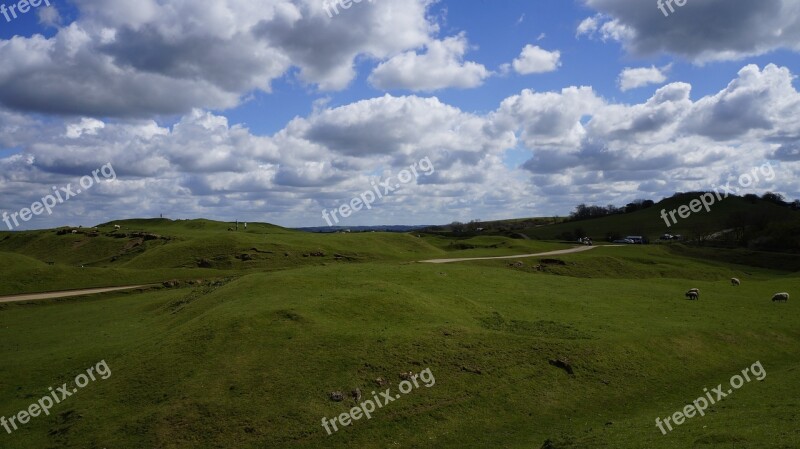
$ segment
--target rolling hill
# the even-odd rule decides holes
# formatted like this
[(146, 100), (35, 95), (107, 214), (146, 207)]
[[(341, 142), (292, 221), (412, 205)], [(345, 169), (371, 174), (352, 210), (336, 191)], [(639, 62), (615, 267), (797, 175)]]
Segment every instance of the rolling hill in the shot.
[[(0, 364), (0, 416), (11, 416), (103, 360), (111, 376), (94, 381), (11, 434), (0, 433), (0, 446), (10, 449), (45, 448), (297, 448), (473, 448), (496, 447), (527, 449), (730, 447), (788, 448), (800, 445), (797, 373), (800, 368), (800, 321), (795, 297), (800, 291), (800, 276), (796, 270), (753, 266), (746, 257), (731, 264), (731, 250), (705, 248), (718, 256), (713, 260), (679, 253), (667, 245), (599, 246), (587, 252), (553, 257), (478, 261), (438, 265), (415, 263), (422, 258), (500, 256), (565, 248), (563, 244), (486, 235), (467, 238), (408, 234), (310, 234), (254, 223), (245, 231), (228, 231), (228, 222), (115, 221), (98, 227), (96, 236), (51, 230), (0, 236), (1, 286), (12, 293), (83, 285), (183, 278), (202, 281), (148, 289), (55, 300), (0, 304), (0, 359), (11, 362)], [(328, 435), (320, 419), (342, 416), (358, 403), (349, 394), (358, 389), (365, 398), (399, 390), (403, 373), (429, 370), (436, 383), (417, 388), (378, 409), (369, 420), (363, 419)], [(722, 401), (664, 435), (655, 425), (655, 417), (665, 417), (758, 362), (767, 376), (746, 383)], [(786, 304), (769, 301), (776, 291), (789, 291), (793, 298)], [(700, 301), (686, 301), (683, 292), (692, 286), (701, 289)], [(741, 278), (742, 287), (731, 287), (729, 277)], [(343, 392), (342, 402), (330, 400), (333, 392)]]
[[(553, 218), (521, 219), (474, 223), (472, 228), (483, 227), (483, 232), (467, 231), (456, 235), (498, 234), (518, 237), (521, 233), (530, 238), (542, 240), (575, 240), (579, 236), (590, 237), (597, 242), (620, 238), (630, 235), (644, 236), (654, 242), (665, 233), (681, 235), (685, 238), (694, 240), (730, 230), (739, 227), (754, 227), (764, 234), (774, 230), (781, 235), (775, 246), (800, 249), (800, 243), (790, 236), (800, 234), (800, 212), (765, 200), (731, 196), (711, 206), (709, 213), (704, 209), (682, 220), (676, 213), (677, 223), (669, 219), (669, 227), (661, 215), (663, 209), (669, 217), (669, 212), (677, 209), (700, 197), (702, 192), (675, 195), (665, 199), (648, 208), (631, 212), (578, 221), (569, 221)], [(446, 226), (425, 230), (434, 233), (453, 230)], [(444, 233), (453, 236), (452, 232)]]

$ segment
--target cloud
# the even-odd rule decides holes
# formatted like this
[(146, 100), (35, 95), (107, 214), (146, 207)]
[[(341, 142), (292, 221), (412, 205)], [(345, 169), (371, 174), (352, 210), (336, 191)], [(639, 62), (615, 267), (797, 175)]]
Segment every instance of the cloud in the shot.
[(598, 32), (604, 38), (619, 41), (634, 55), (651, 55), (661, 53), (674, 54), (699, 63), (722, 60), (738, 60), (748, 56), (762, 55), (780, 49), (800, 52), (800, 8), (795, 0), (690, 0), (667, 17), (656, 7), (655, 2), (632, 2), (628, 0), (584, 0), (587, 6), (598, 11), (598, 15), (586, 19), (578, 26), (577, 35), (592, 35)]
[(439, 41), (435, 40), (426, 45), (426, 54), (419, 54), (414, 51), (404, 53), (380, 64), (373, 72), (369, 79), (372, 85), (383, 90), (400, 89), (405, 89), (413, 91), (433, 91), (448, 88), (472, 88), (480, 86), (490, 73), (483, 65), (473, 62), (464, 62), (463, 59), (468, 47), (467, 37), (462, 34)]
[[(727, 87), (714, 94), (692, 100), (692, 86), (678, 81), (659, 88), (648, 100), (630, 105), (602, 98), (592, 87), (569, 86), (557, 91), (539, 92), (526, 89), (501, 101), (493, 111), (478, 113), (466, 111), (434, 97), (385, 95), (332, 108), (321, 101), (308, 116), (295, 118), (272, 135), (258, 135), (216, 113), (195, 108), (170, 126), (139, 119), (40, 118), (0, 109), (0, 141), (20, 152), (0, 157), (0, 209), (12, 212), (28, 206), (56, 186), (66, 185), (107, 163), (112, 163), (118, 176), (114, 183), (103, 183), (59, 207), (52, 217), (38, 217), (31, 227), (100, 223), (112, 218), (157, 216), (274, 222), (291, 226), (325, 225), (320, 211), (335, 207), (425, 157), (430, 157), (436, 174), (413, 181), (397, 194), (344, 225), (392, 223), (432, 223), (525, 216), (565, 214), (577, 203), (624, 204), (638, 197), (659, 198), (675, 192), (706, 189), (763, 163), (765, 159), (779, 160), (775, 183), (758, 187), (793, 196), (800, 192), (797, 142), (800, 135), (800, 94), (793, 86), (794, 75), (788, 68), (745, 66)], [(510, 164), (510, 154), (529, 156)]]
[(425, 16), (431, 0), (384, 0), (370, 4), (362, 4), (332, 18), (324, 11), (322, 2), (315, 0), (275, 0), (255, 2), (247, 0), (221, 0), (213, 3), (182, 0), (168, 3), (145, 0), (133, 4), (122, 0), (75, 0), (78, 18), (49, 37), (38, 35), (0, 40), (0, 105), (12, 110), (84, 117), (147, 117), (160, 114), (185, 114), (195, 108), (224, 109), (235, 107), (252, 91), (270, 92), (272, 81), (294, 72), (304, 82), (325, 90), (341, 90), (355, 78), (354, 63), (360, 57), (382, 60), (428, 44), (439, 28)]
[(487, 153), (496, 153), (514, 142), (513, 133), (488, 129), (486, 119), (466, 113), (435, 98), (423, 98), (415, 96), (400, 97), (386, 96), (361, 101), (333, 109), (329, 109), (305, 119), (296, 119), (284, 131), (297, 138), (305, 139), (309, 144), (318, 145), (340, 155), (359, 158), (376, 156), (387, 157), (405, 163), (432, 153), (446, 153), (451, 160), (460, 159), (472, 163)]
[(39, 23), (45, 26), (50, 27), (57, 27), (61, 25), (62, 19), (59, 12), (55, 7), (51, 6), (47, 6), (45, 7), (41, 7), (37, 9), (37, 14)]
[(511, 96), (503, 101), (493, 117), (498, 127), (512, 129), (517, 132), (525, 145), (532, 149), (542, 146), (565, 147), (577, 147), (585, 136), (585, 130), (582, 120), (593, 115), (605, 102), (589, 87), (570, 87), (558, 92), (550, 92), (538, 93), (528, 89), (524, 90), (518, 95)]
[(557, 70), (561, 65), (560, 59), (561, 55), (559, 51), (548, 51), (533, 45), (526, 45), (523, 49), (519, 57), (513, 61), (512, 66), (517, 73), (523, 75), (551, 72)]
[(571, 104), (572, 113), (557, 115), (548, 122), (559, 125), (542, 126), (546, 121), (535, 122), (553, 101), (553, 93), (541, 94), (524, 93), (521, 97), (508, 98), (500, 111), (507, 109), (509, 104), (525, 104), (526, 113), (510, 123), (522, 124), (522, 141), (534, 154), (521, 167), (533, 175), (532, 181), (539, 189), (562, 201), (607, 203), (607, 198), (631, 198), (632, 192), (657, 199), (673, 192), (708, 189), (713, 184), (719, 184), (770, 159), (783, 160), (779, 183), (759, 186), (761, 190), (770, 189), (796, 195), (800, 186), (794, 181), (799, 171), (796, 143), (800, 134), (800, 122), (797, 118), (800, 105), (800, 95), (792, 84), (794, 77), (788, 69), (770, 65), (762, 69), (746, 65), (726, 88), (715, 94), (691, 101), (691, 86), (685, 83), (672, 83), (661, 88), (645, 103), (630, 105), (610, 103), (592, 97), (589, 92), (564, 94), (555, 100), (560, 105)]
[(642, 87), (652, 84), (659, 84), (664, 83), (667, 79), (666, 73), (670, 67), (658, 68), (652, 66), (649, 68), (625, 68), (621, 73), (618, 80), (620, 90), (625, 91)]
[(792, 142), (783, 144), (776, 150), (772, 156), (775, 160), (794, 162), (800, 161), (800, 138), (796, 141)]
[(778, 129), (796, 131), (799, 123), (797, 118), (800, 113), (800, 100), (793, 85), (794, 77), (788, 68), (769, 64), (762, 71), (757, 65), (748, 65), (739, 71), (738, 78), (731, 82), (726, 88), (715, 95), (700, 99), (686, 118), (682, 126), (685, 132), (709, 137), (718, 140), (732, 140), (749, 134), (764, 135), (773, 132)]
[[(33, 225), (100, 222), (109, 217), (164, 216), (258, 219), (298, 225), (316, 224), (317, 214), (308, 212), (332, 207), (369, 188), (374, 181), (395, 173), (428, 156), (438, 171), (404, 187), (403, 191), (382, 203), (365, 219), (372, 223), (405, 221), (419, 198), (428, 197), (434, 208), (452, 209), (460, 196), (477, 196), (485, 182), (499, 185), (504, 178), (507, 182), (503, 189), (522, 189), (522, 181), (509, 182), (501, 156), (503, 149), (516, 145), (513, 133), (494, 130), (483, 117), (470, 114), (431, 98), (386, 96), (334, 108), (323, 107), (308, 117), (294, 119), (273, 136), (256, 136), (242, 126), (230, 125), (225, 117), (194, 109), (171, 128), (162, 127), (151, 121), (110, 121), (103, 124), (88, 119), (52, 126), (23, 146), (23, 153), (0, 159), (0, 209), (15, 211), (46, 193), (51, 185), (64, 185), (110, 161), (119, 175), (116, 185), (97, 188), (61, 208), (58, 216), (42, 218)], [(468, 219), (469, 206), (451, 213), (462, 219)]]
[(625, 41), (632, 39), (635, 35), (634, 30), (624, 24), (619, 20), (605, 14), (596, 14), (596, 15), (585, 19), (578, 25), (576, 32), (576, 37), (586, 36), (592, 38), (598, 35), (604, 41), (610, 40)]
[(594, 16), (588, 17), (581, 21), (579, 25), (576, 30), (576, 38), (584, 35), (591, 35), (597, 31), (603, 18), (602, 15), (599, 14)]
[(93, 135), (97, 135), (97, 131), (105, 127), (105, 123), (96, 119), (86, 118), (82, 118), (80, 122), (76, 123), (67, 124), (66, 137), (73, 139), (78, 139), (82, 134)]

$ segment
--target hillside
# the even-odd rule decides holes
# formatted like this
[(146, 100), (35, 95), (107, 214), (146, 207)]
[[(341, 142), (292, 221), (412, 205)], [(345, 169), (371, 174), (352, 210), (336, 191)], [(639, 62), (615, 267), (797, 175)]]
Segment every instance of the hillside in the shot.
[[(519, 219), (475, 224), (486, 229), (482, 233), (507, 235), (524, 234), (532, 239), (551, 240), (577, 239), (577, 235), (590, 237), (595, 241), (605, 241), (611, 238), (616, 239), (631, 235), (644, 236), (655, 242), (663, 234), (680, 234), (686, 238), (695, 239), (741, 226), (752, 226), (769, 230), (785, 222), (800, 231), (800, 212), (759, 199), (752, 200), (736, 196), (732, 196), (712, 205), (709, 213), (704, 209), (682, 220), (676, 213), (677, 223), (670, 221), (669, 227), (661, 215), (663, 209), (669, 217), (669, 212), (689, 204), (691, 200), (698, 198), (701, 193), (679, 195), (665, 199), (648, 208), (629, 213), (611, 215), (603, 217), (578, 221), (564, 221), (553, 224), (523, 225), (531, 222), (550, 223), (556, 219)], [(781, 232), (781, 239), (786, 235), (793, 235), (794, 231)], [(464, 232), (468, 235), (476, 233)], [(793, 243), (787, 246), (797, 246)]]
[[(680, 257), (660, 246), (604, 247), (551, 260), (527, 259), (517, 268), (511, 260), (435, 265), (409, 263), (406, 257), (344, 264), (310, 264), (289, 269), (255, 272), (213, 285), (112, 294), (91, 298), (0, 306), (0, 357), (15, 363), (0, 365), (0, 411), (11, 413), (100, 360), (105, 360), (114, 375), (93, 383), (56, 408), (52, 416), (36, 419), (9, 438), (1, 434), (3, 448), (209, 448), (386, 448), (401, 440), (406, 447), (473, 448), (494, 447), (567, 449), (613, 447), (668, 449), (679, 447), (794, 447), (800, 439), (792, 424), (798, 421), (796, 372), (800, 367), (800, 319), (795, 302), (774, 305), (769, 299), (773, 291), (800, 291), (800, 278), (795, 274)], [(399, 372), (431, 370), (436, 384), (419, 388), (376, 411), (373, 416), (328, 435), (320, 424), (321, 417), (336, 417), (354, 406), (353, 399), (331, 402), (329, 392), (360, 389), (368, 399), (374, 391), (399, 388)], [(664, 437), (654, 425), (654, 417), (667, 415), (758, 360), (767, 372), (763, 381), (748, 383), (702, 418), (696, 417)], [(358, 248), (382, 239), (385, 252), (403, 247), (397, 236), (360, 234), (349, 243)], [(471, 240), (472, 252), (504, 254), (499, 236)], [(418, 244), (431, 246), (429, 253), (444, 252), (449, 240), (439, 237)], [(689, 285), (702, 289), (701, 301), (686, 301), (682, 294)], [(551, 365), (551, 360), (567, 360), (574, 374)], [(743, 286), (733, 289), (726, 279), (734, 274), (743, 280)], [(307, 244), (308, 235), (287, 233)], [(375, 384), (380, 377), (390, 382), (385, 388)], [(189, 240), (189, 232), (173, 233)]]
[[(463, 262), (441, 265), (415, 263), (422, 259), (520, 255), (568, 248), (574, 245), (493, 235), (466, 237), (410, 233), (311, 234), (255, 223), (229, 232), (231, 224), (209, 221), (134, 220), (105, 223), (96, 229), (61, 229), (0, 235), (0, 288), (7, 293), (182, 280), (165, 286), (80, 297), (0, 304), (0, 358), (14, 362), (0, 365), (0, 416), (10, 416), (47, 392), (47, 385), (60, 385), (103, 360), (114, 374), (96, 381), (11, 435), (0, 434), (3, 449), (54, 448), (78, 449), (126, 448), (382, 448), (395, 446), (448, 448), (487, 447), (570, 449), (617, 447), (672, 449), (676, 447), (797, 447), (800, 436), (790, 424), (798, 421), (796, 372), (800, 367), (800, 322), (795, 296), (800, 290), (800, 256), (669, 245), (597, 246), (585, 252), (557, 256)], [(665, 436), (653, 425), (655, 417), (667, 417), (703, 392), (758, 362), (767, 377), (747, 384), (726, 400)], [(415, 389), (362, 420), (329, 435), (320, 424), (351, 410), (357, 403), (348, 395), (358, 388), (365, 399), (400, 388), (401, 373), (429, 371), (435, 382)], [(776, 291), (789, 291), (793, 299), (784, 305), (769, 300)], [(701, 289), (700, 301), (687, 301), (683, 293), (692, 286)], [(741, 287), (731, 287), (729, 277), (741, 278)], [(335, 391), (345, 395), (341, 403), (330, 399)]]
[(267, 224), (249, 223), (246, 231), (241, 223), (238, 231), (229, 231), (236, 224), (201, 220), (174, 221), (162, 219), (117, 221), (101, 224), (97, 228), (65, 229), (0, 233), (0, 295), (8, 294), (158, 282), (174, 279), (189, 280), (239, 276), (246, 273), (289, 269), (311, 265), (420, 260), (448, 255), (467, 257), (486, 254), (514, 254), (543, 251), (566, 246), (542, 242), (520, 241), (503, 237), (486, 239), (479, 237), (459, 244), (433, 236), (391, 233), (335, 234), (317, 234), (290, 230)]

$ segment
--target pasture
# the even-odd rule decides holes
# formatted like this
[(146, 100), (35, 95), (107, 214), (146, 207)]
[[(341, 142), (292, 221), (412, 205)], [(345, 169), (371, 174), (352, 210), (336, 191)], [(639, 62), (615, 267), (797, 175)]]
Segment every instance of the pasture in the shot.
[[(37, 302), (0, 304), (0, 415), (8, 417), (103, 359), (113, 372), (109, 379), (95, 382), (10, 435), (0, 431), (0, 447), (12, 449), (43, 448), (431, 448), (791, 448), (800, 446), (797, 379), (800, 367), (800, 276), (795, 272), (692, 257), (664, 246), (599, 247), (584, 253), (538, 258), (463, 262), (440, 265), (416, 263), (423, 259), (523, 254), (569, 248), (563, 244), (490, 237), (468, 239), (381, 233), (316, 235), (251, 224), (247, 232), (227, 232), (228, 223), (112, 222), (100, 234), (111, 233), (114, 224), (171, 237), (142, 243), (138, 253), (124, 250), (131, 239), (110, 237), (57, 236), (49, 231), (1, 239), (4, 294), (177, 279), (179, 286)], [(400, 373), (428, 369), (435, 375), (435, 386), (417, 390), (329, 436), (320, 421), (349, 411), (355, 401), (331, 402), (329, 392), (397, 390)], [(664, 436), (654, 421), (666, 417), (759, 360), (768, 375), (761, 381), (753, 381)], [(772, 303), (772, 294), (787, 291), (793, 295), (787, 303)], [(698, 301), (686, 301), (684, 293), (695, 286), (702, 293)], [(572, 374), (550, 362), (558, 360), (569, 364)], [(206, 268), (196, 266), (200, 259), (212, 261)], [(390, 384), (380, 389), (377, 378), (385, 378)], [(732, 287), (730, 277), (741, 279), (741, 286)]]

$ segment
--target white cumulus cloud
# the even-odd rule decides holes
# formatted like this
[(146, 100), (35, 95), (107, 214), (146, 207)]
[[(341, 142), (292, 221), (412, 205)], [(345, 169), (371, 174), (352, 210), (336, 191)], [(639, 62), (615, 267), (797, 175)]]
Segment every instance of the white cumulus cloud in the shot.
[(442, 40), (434, 40), (426, 45), (426, 52), (422, 54), (412, 51), (401, 54), (379, 65), (368, 79), (372, 85), (384, 90), (395, 89), (406, 89), (414, 91), (432, 91), (448, 88), (472, 88), (480, 86), (490, 73), (483, 65), (473, 62), (465, 62), (463, 58), (468, 48), (468, 42), (466, 36), (462, 34)]
[(523, 49), (519, 57), (513, 61), (512, 66), (517, 73), (524, 75), (551, 72), (557, 70), (561, 65), (561, 55), (560, 51), (548, 51), (543, 49), (538, 46), (530, 45), (526, 45)]
[(667, 73), (670, 67), (659, 68), (652, 66), (649, 68), (625, 68), (621, 73), (618, 80), (619, 87), (623, 92), (653, 84), (663, 84), (667, 79), (666, 71)]

